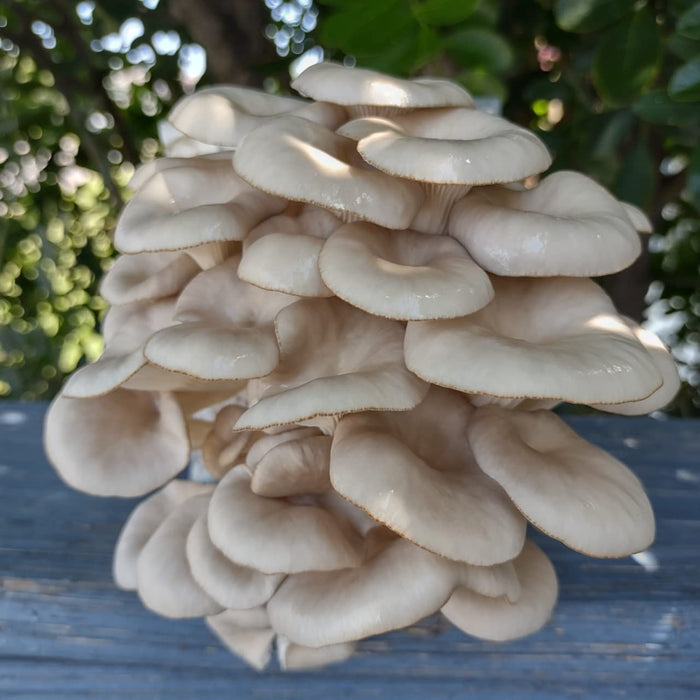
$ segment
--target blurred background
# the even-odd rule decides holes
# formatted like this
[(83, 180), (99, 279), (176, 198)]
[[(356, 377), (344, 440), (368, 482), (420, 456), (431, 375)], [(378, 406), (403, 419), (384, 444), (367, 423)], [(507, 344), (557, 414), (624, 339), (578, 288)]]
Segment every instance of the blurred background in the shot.
[(647, 210), (656, 228), (643, 255), (631, 269), (601, 280), (620, 310), (658, 333), (673, 351), (685, 383), (670, 413), (700, 416), (700, 3), (689, 0), (159, 0), (0, 0), (0, 398), (43, 400), (55, 395), (66, 374), (102, 353), (99, 322), (106, 305), (98, 293), (98, 281), (115, 256), (110, 237), (135, 164), (158, 157), (157, 125), (179, 97), (209, 83), (237, 83), (286, 94), (291, 76), (325, 58), (405, 76), (426, 75), (450, 77), (478, 96), (499, 97), (504, 116), (537, 132), (554, 154), (554, 170), (573, 168), (591, 175), (623, 199)]

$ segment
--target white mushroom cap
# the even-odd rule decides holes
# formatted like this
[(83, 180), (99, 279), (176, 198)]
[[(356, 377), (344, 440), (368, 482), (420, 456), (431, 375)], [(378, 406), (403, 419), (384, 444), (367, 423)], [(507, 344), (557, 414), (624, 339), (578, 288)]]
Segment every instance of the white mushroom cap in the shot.
[(207, 516), (203, 513), (195, 522), (188, 534), (186, 545), (186, 554), (192, 576), (197, 583), (209, 596), (223, 607), (227, 608), (246, 609), (265, 604), (270, 598), (284, 578), (284, 574), (267, 575), (253, 569), (240, 566), (229, 560), (212, 544), (207, 527)]
[(296, 422), (316, 416), (371, 410), (407, 410), (415, 406), (426, 394), (428, 387), (407, 370), (403, 362), (402, 349), (404, 330), (400, 323), (370, 316), (336, 299), (303, 299), (282, 310), (275, 319), (275, 329), (280, 348), (280, 364), (275, 371), (260, 381), (268, 387), (267, 393), (238, 420), (237, 429), (258, 429), (270, 426)]
[(305, 670), (342, 662), (350, 658), (354, 652), (356, 647), (355, 643), (349, 642), (314, 648), (295, 644), (282, 635), (278, 635), (276, 640), (277, 646), (277, 655), (280, 666), (283, 670)]
[(197, 617), (215, 614), (222, 611), (222, 607), (204, 592), (192, 577), (186, 555), (186, 542), (189, 531), (199, 516), (206, 512), (210, 493), (191, 497), (170, 513), (160, 525), (143, 548), (137, 560), (137, 592), (144, 605), (151, 610), (162, 616), (174, 618)]
[(285, 426), (282, 428), (272, 428), (268, 430), (273, 432), (257, 433), (260, 437), (252, 444), (246, 456), (245, 462), (250, 473), (253, 474), (258, 464), (269, 451), (286, 442), (300, 440), (304, 438), (319, 435), (319, 431), (313, 427), (307, 427)]
[(677, 367), (673, 357), (659, 337), (651, 331), (639, 326), (631, 320), (627, 319), (628, 324), (639, 341), (651, 356), (656, 366), (663, 378), (662, 386), (645, 399), (633, 402), (614, 404), (593, 404), (594, 408), (608, 412), (625, 415), (643, 415), (662, 408), (671, 402), (680, 388), (681, 383)]
[(100, 294), (109, 304), (124, 304), (166, 297), (179, 293), (182, 289), (199, 271), (199, 267), (191, 257), (178, 252), (161, 252), (119, 256), (110, 270), (105, 274), (100, 285)]
[(153, 335), (145, 346), (144, 355), (151, 363), (168, 370), (208, 380), (226, 380), (247, 379), (269, 373), (278, 364), (279, 352), (272, 321), (279, 310), (293, 301), (294, 297), (264, 290), (239, 280), (236, 271), (240, 259), (236, 257), (198, 275), (186, 286), (177, 303), (175, 319), (182, 322)]
[(537, 527), (575, 550), (597, 557), (622, 557), (644, 550), (654, 539), (654, 519), (651, 506), (640, 482), (627, 467), (607, 453), (582, 439), (554, 414), (548, 411), (519, 412), (488, 405), (477, 410), (468, 426), (468, 437), (474, 455), (481, 469), (500, 484), (523, 514)]
[(377, 520), (417, 545), (450, 559), (481, 566), (491, 565), (512, 559), (521, 551), (525, 537), (525, 520), (517, 511), (504, 491), (476, 465), (466, 438), (466, 431), (472, 411), (466, 399), (456, 393), (433, 387), (423, 402), (411, 411), (398, 413), (358, 414), (341, 418), (333, 439), (330, 473), (332, 485), (336, 491)]
[(45, 449), (49, 459), (63, 480), (74, 488), (94, 495), (131, 497), (142, 495), (166, 483), (187, 465), (190, 450), (186, 425), (180, 408), (174, 396), (168, 393), (151, 393), (118, 389), (106, 395), (87, 399), (69, 399), (60, 394), (54, 399), (47, 413), (44, 436)]
[(397, 177), (425, 182), (459, 185), (482, 185), (519, 180), (546, 170), (551, 163), (551, 157), (543, 143), (531, 132), (504, 119), (480, 111), (462, 108), (423, 110), (389, 118), (367, 117), (349, 122), (339, 129), (338, 133), (357, 141), (357, 150), (365, 161), (382, 171)]
[[(361, 567), (328, 572), (310, 572), (288, 576), (267, 605), (273, 629), (298, 644), (311, 647), (319, 647), (351, 641), (410, 625), (438, 610), (447, 600), (464, 575), (465, 565), (457, 565), (418, 547), (402, 538), (376, 543), (376, 548)], [(504, 574), (504, 581), (511, 578), (509, 572)]]
[(318, 259), (324, 240), (341, 224), (340, 220), (327, 210), (305, 204), (295, 217), (285, 214), (271, 217), (250, 232), (245, 241), (245, 246), (238, 270), (239, 278), (263, 288), (300, 296), (332, 296), (333, 294), (322, 281), (318, 267)]
[(161, 489), (143, 501), (132, 511), (120, 532), (113, 555), (113, 575), (116, 585), (123, 589), (134, 591), (137, 587), (137, 577), (136, 568), (138, 557), (148, 541), (166, 517), (185, 501), (194, 496), (210, 492), (212, 486), (181, 479), (174, 479)]
[(158, 138), (162, 147), (164, 154), (169, 157), (186, 158), (215, 154), (218, 149), (210, 144), (204, 143), (191, 138), (180, 131), (167, 121), (162, 120), (157, 123)]
[(555, 570), (546, 555), (532, 541), (526, 541), (523, 551), (513, 562), (522, 587), (522, 593), (517, 602), (512, 602), (503, 597), (486, 597), (464, 587), (457, 588), (442, 609), (442, 613), (456, 626), (466, 633), (480, 638), (495, 641), (506, 641), (534, 633), (549, 620), (559, 592)]
[(648, 234), (653, 232), (653, 225), (652, 223), (644, 211), (632, 204), (627, 202), (619, 202), (625, 211), (632, 225), (638, 233)]
[(477, 188), (455, 205), (450, 218), (449, 233), (460, 241), (482, 267), (496, 274), (508, 276), (574, 276), (587, 277), (611, 274), (629, 266), (642, 252), (639, 237), (620, 203), (605, 189), (586, 176), (570, 171), (560, 171), (545, 178), (531, 190), (517, 191), (504, 187)]
[(296, 440), (286, 441), (268, 450), (256, 465), (251, 482), (251, 490), (260, 496), (273, 497), (284, 497), (302, 494), (323, 494), (331, 488), (329, 473), (330, 457), (332, 437), (323, 435), (313, 435)]
[(279, 213), (286, 206), (284, 201), (253, 189), (234, 174), (230, 161), (219, 158), (192, 158), (184, 162), (179, 161), (177, 167), (162, 169), (145, 182), (123, 210), (115, 231), (115, 245), (122, 253), (138, 253), (152, 251), (176, 251), (212, 242), (242, 240), (249, 231), (268, 215)]
[(421, 190), (415, 183), (403, 182), (366, 168), (357, 154), (354, 142), (310, 121), (296, 117), (283, 117), (268, 125), (263, 126), (250, 133), (243, 141), (234, 156), (234, 167), (237, 173), (257, 189), (290, 200), (310, 203), (330, 210), (342, 217), (354, 217), (391, 228), (405, 229), (417, 211), (423, 197)]
[(216, 615), (207, 617), (206, 621), (207, 625), (230, 651), (241, 658), (258, 671), (262, 671), (269, 664), (275, 633), (269, 626), (266, 613), (264, 608), (257, 608), (252, 610), (226, 610)]
[(311, 66), (301, 73), (292, 83), (292, 87), (301, 94), (318, 100), (346, 106), (354, 115), (358, 110), (372, 112), (389, 110), (393, 108), (402, 110), (409, 109), (454, 106), (472, 107), (474, 103), (468, 92), (454, 83), (446, 80), (430, 78), (421, 78), (410, 80), (400, 79), (371, 70), (359, 68), (349, 68), (332, 62), (323, 62)]
[(326, 285), (342, 299), (372, 314), (400, 320), (419, 320), (456, 317), (470, 314), (487, 304), (493, 298), (493, 289), (488, 277), (459, 244), (445, 236), (432, 236), (410, 231), (391, 231), (366, 222), (358, 222), (342, 226), (325, 242), (319, 261), (321, 275)]
[(361, 561), (361, 541), (351, 528), (322, 508), (314, 505), (297, 505), (285, 500), (260, 497), (250, 490), (250, 478), (244, 469), (237, 468), (230, 471), (217, 486), (209, 508), (208, 521), (210, 535), (213, 543), (229, 559), (239, 564), (268, 574), (318, 570), (328, 570), (357, 566)]
[(236, 465), (240, 463), (240, 458), (253, 438), (253, 434), (246, 432), (234, 432), (234, 424), (246, 409), (240, 406), (230, 405), (222, 408), (217, 414), (215, 421), (202, 446), (202, 455), (206, 469), (213, 477), (220, 478)]
[[(73, 398), (82, 398), (98, 396), (112, 391), (140, 373), (144, 375), (145, 382), (158, 381), (153, 372), (142, 372), (148, 363), (143, 353), (143, 347), (148, 338), (160, 329), (172, 324), (175, 307), (174, 297), (152, 302), (138, 302), (110, 309), (105, 317), (103, 328), (106, 344), (105, 351), (98, 360), (81, 368), (69, 378), (64, 388), (64, 395)], [(164, 389), (177, 388), (177, 377), (172, 377), (172, 386), (163, 386)], [(135, 388), (151, 389), (155, 387), (142, 385)], [(169, 383), (168, 378), (162, 377), (163, 384)]]
[(236, 86), (220, 85), (206, 88), (179, 100), (168, 115), (168, 121), (178, 130), (197, 140), (222, 147), (235, 148), (250, 131), (276, 118), (289, 113), (298, 113), (305, 118), (322, 124), (334, 130), (344, 119), (345, 111), (331, 104), (311, 103), (295, 98), (271, 94), (258, 90)]
[(645, 398), (660, 386), (662, 379), (651, 357), (626, 324), (616, 313), (610, 299), (595, 283), (586, 279), (564, 278), (491, 278), (496, 293), (494, 300), (482, 310), (463, 319), (410, 322), (406, 331), (405, 350), (407, 366), (420, 377), (433, 383), (470, 393), (513, 398), (529, 397), (559, 399), (576, 403), (618, 403)]

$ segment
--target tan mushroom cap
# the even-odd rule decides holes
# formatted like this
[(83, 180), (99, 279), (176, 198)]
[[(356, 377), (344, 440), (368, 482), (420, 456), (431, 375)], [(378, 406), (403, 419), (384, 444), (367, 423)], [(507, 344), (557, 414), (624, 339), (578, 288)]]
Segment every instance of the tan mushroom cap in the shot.
[(629, 266), (641, 252), (640, 239), (621, 204), (605, 189), (586, 176), (570, 171), (561, 171), (544, 178), (533, 190), (517, 191), (504, 187), (490, 187), (474, 189), (456, 204), (451, 213), (449, 231), (469, 252), (484, 269), (503, 276), (568, 276), (587, 277), (611, 274)]
[(168, 115), (168, 121), (181, 132), (199, 141), (217, 146), (235, 148), (250, 131), (284, 114), (294, 113), (333, 129), (340, 125), (345, 117), (345, 112), (336, 106), (322, 103), (309, 103), (300, 99), (267, 93), (262, 91), (238, 86), (219, 85), (206, 88), (179, 100)]
[(388, 118), (368, 117), (349, 122), (338, 129), (339, 134), (357, 141), (357, 150), (365, 161), (384, 172), (397, 177), (425, 182), (458, 185), (480, 185), (516, 181), (546, 170), (551, 163), (551, 157), (543, 143), (531, 132), (501, 118), (475, 110), (462, 108), (417, 111)]
[(593, 404), (594, 408), (608, 412), (624, 415), (643, 415), (660, 409), (670, 403), (679, 390), (681, 384), (678, 369), (672, 355), (658, 336), (651, 331), (640, 326), (628, 319), (628, 324), (639, 341), (651, 356), (656, 366), (663, 378), (663, 385), (648, 397), (638, 401), (611, 405), (607, 404)]
[(382, 173), (367, 169), (356, 152), (355, 143), (317, 124), (298, 117), (282, 117), (274, 122), (256, 129), (245, 138), (236, 152), (233, 160), (235, 171), (255, 188), (289, 200), (309, 203), (328, 209), (339, 216), (354, 217), (391, 228), (400, 229), (406, 228), (417, 211), (423, 198), (422, 191), (415, 183), (401, 182)]
[(120, 532), (113, 556), (113, 577), (118, 587), (128, 590), (135, 590), (137, 586), (137, 575), (136, 568), (138, 557), (147, 542), (167, 516), (185, 501), (194, 496), (210, 492), (212, 486), (181, 479), (174, 479), (161, 489), (143, 501), (132, 511)]
[(221, 478), (232, 468), (241, 462), (241, 457), (253, 438), (253, 434), (246, 432), (234, 432), (234, 424), (246, 409), (242, 406), (230, 405), (222, 408), (217, 414), (215, 421), (202, 446), (202, 455), (206, 469), (214, 477)]
[(384, 110), (388, 108), (405, 109), (428, 108), (451, 106), (471, 107), (474, 103), (468, 92), (456, 84), (446, 80), (427, 78), (408, 80), (398, 78), (367, 69), (346, 67), (336, 63), (322, 62), (309, 67), (292, 82), (292, 88), (300, 93), (313, 99), (346, 106), (351, 112)]
[(268, 603), (268, 611), (273, 628), (297, 644), (312, 647), (319, 647), (352, 641), (410, 625), (438, 610), (447, 600), (458, 583), (468, 565), (458, 565), (420, 548), (401, 538), (377, 543), (376, 549), (360, 567), (328, 572), (307, 572), (288, 577)]
[(250, 473), (253, 474), (258, 464), (269, 451), (286, 442), (300, 440), (307, 437), (320, 435), (319, 431), (313, 427), (285, 426), (279, 430), (275, 428), (268, 430), (276, 432), (257, 433), (258, 437), (253, 443), (247, 453), (245, 459), (246, 465)]
[(465, 633), (484, 639), (495, 641), (507, 641), (531, 634), (538, 630), (549, 620), (558, 595), (558, 585), (555, 570), (548, 558), (535, 544), (527, 540), (521, 554), (513, 561), (522, 587), (522, 593), (517, 602), (511, 602), (503, 597), (486, 597), (464, 587), (457, 588), (441, 610), (446, 618)]
[(237, 429), (255, 429), (296, 422), (319, 415), (331, 415), (368, 410), (407, 410), (414, 407), (426, 395), (428, 387), (405, 368), (402, 355), (404, 329), (400, 323), (369, 316), (338, 299), (303, 299), (282, 310), (274, 321), (280, 349), (280, 364), (275, 371), (259, 381), (267, 388), (264, 397), (245, 412), (236, 425)]
[(354, 531), (321, 507), (313, 505), (297, 505), (285, 500), (261, 497), (251, 492), (249, 476), (244, 469), (236, 468), (229, 472), (217, 486), (209, 508), (208, 525), (212, 542), (227, 558), (236, 563), (268, 574), (318, 570), (329, 570), (356, 566), (361, 563), (361, 541)]
[(456, 393), (433, 387), (424, 401), (411, 411), (399, 413), (358, 414), (341, 418), (334, 436), (331, 455), (330, 478), (335, 490), (378, 521), (419, 546), (453, 560), (486, 567), (512, 559), (521, 551), (525, 537), (526, 523), (501, 487), (479, 469), (471, 453), (466, 434), (472, 411), (466, 399)]
[(345, 224), (335, 232), (324, 245), (319, 261), (321, 275), (326, 285), (342, 299), (372, 314), (400, 320), (418, 320), (459, 317), (472, 313), (487, 304), (493, 297), (493, 289), (487, 274), (473, 261), (463, 247), (447, 236), (433, 236), (410, 231), (392, 231), (364, 222)]
[(628, 202), (620, 202), (632, 225), (638, 233), (648, 234), (653, 232), (653, 225), (652, 223), (644, 211), (638, 207)]
[(186, 542), (189, 531), (199, 516), (206, 512), (210, 497), (210, 492), (188, 499), (169, 514), (156, 530), (143, 548), (137, 560), (137, 591), (141, 600), (146, 607), (160, 615), (172, 618), (197, 617), (216, 614), (222, 611), (222, 607), (204, 592), (192, 576), (186, 556)]
[(251, 480), (251, 490), (260, 496), (273, 497), (284, 497), (302, 494), (322, 494), (329, 490), (331, 485), (329, 475), (330, 456), (332, 437), (323, 435), (313, 435), (301, 439), (284, 442), (270, 449), (257, 464)]
[(191, 257), (178, 252), (161, 252), (119, 256), (113, 266), (104, 276), (100, 285), (100, 294), (110, 304), (124, 304), (167, 297), (179, 293), (184, 287), (199, 271), (199, 267)]
[(662, 379), (651, 357), (626, 324), (616, 313), (611, 301), (598, 285), (588, 279), (570, 278), (491, 278), (496, 293), (494, 300), (480, 312), (455, 320), (409, 322), (405, 339), (406, 365), (425, 381), (471, 393), (507, 398), (548, 398), (580, 403), (618, 403), (645, 398), (660, 386)]
[(652, 508), (640, 482), (630, 470), (606, 452), (582, 439), (554, 414), (548, 411), (520, 412), (489, 406), (477, 410), (468, 427), (468, 436), (472, 450), (481, 469), (500, 484), (523, 514), (537, 527), (575, 550), (597, 557), (622, 557), (644, 550), (653, 542), (655, 529)]
[(264, 290), (239, 280), (236, 273), (240, 258), (235, 257), (197, 275), (184, 290), (177, 303), (175, 319), (182, 322), (154, 334), (145, 346), (144, 355), (153, 364), (168, 370), (208, 380), (226, 380), (247, 379), (267, 374), (278, 364), (279, 352), (272, 321), (279, 310), (293, 301), (294, 297)]
[(253, 569), (240, 566), (229, 560), (212, 544), (207, 527), (207, 516), (203, 513), (195, 522), (188, 534), (186, 545), (186, 554), (192, 576), (203, 591), (224, 608), (247, 609), (265, 604), (270, 598), (284, 578), (284, 574), (267, 575)]
[(281, 212), (286, 205), (284, 201), (253, 189), (234, 174), (230, 160), (219, 158), (194, 158), (178, 162), (177, 167), (162, 169), (147, 180), (125, 207), (115, 229), (115, 247), (123, 253), (182, 250), (213, 242), (242, 240), (249, 231), (266, 217)]
[(341, 225), (340, 220), (329, 211), (306, 204), (296, 216), (283, 214), (268, 219), (251, 231), (245, 241), (245, 246), (237, 274), (241, 279), (266, 289), (297, 295), (302, 297), (327, 296), (334, 295), (323, 282), (318, 267), (318, 258), (326, 238)]
[(60, 394), (54, 399), (47, 413), (44, 435), (45, 449), (49, 459), (62, 479), (75, 489), (96, 495), (133, 497), (142, 495), (161, 486), (172, 478), (187, 465), (190, 450), (185, 421), (175, 397), (169, 393), (152, 393), (118, 389), (107, 395), (89, 399), (69, 399)]
[(99, 396), (110, 392), (133, 378), (132, 387), (144, 389), (160, 388), (164, 389), (179, 388), (177, 377), (169, 378), (161, 372), (150, 371), (146, 368), (147, 360), (143, 353), (144, 343), (158, 330), (172, 324), (175, 307), (175, 298), (169, 298), (152, 302), (138, 302), (109, 309), (104, 321), (103, 329), (106, 345), (105, 351), (98, 360), (81, 368), (69, 378), (64, 388), (64, 396), (74, 398), (83, 398)]
[(316, 668), (345, 661), (351, 657), (355, 650), (357, 644), (350, 642), (336, 644), (323, 647), (313, 648), (295, 644), (282, 635), (278, 635), (276, 640), (277, 646), (277, 655), (280, 666), (283, 670), (304, 670)]
[(188, 158), (211, 155), (217, 154), (218, 149), (216, 146), (193, 139), (174, 127), (175, 126), (164, 120), (162, 120), (157, 123), (158, 138), (162, 147), (163, 152), (167, 157)]
[(266, 613), (264, 608), (257, 608), (252, 610), (226, 610), (216, 615), (206, 618), (206, 624), (229, 650), (258, 671), (262, 671), (269, 664), (275, 633), (269, 626)]

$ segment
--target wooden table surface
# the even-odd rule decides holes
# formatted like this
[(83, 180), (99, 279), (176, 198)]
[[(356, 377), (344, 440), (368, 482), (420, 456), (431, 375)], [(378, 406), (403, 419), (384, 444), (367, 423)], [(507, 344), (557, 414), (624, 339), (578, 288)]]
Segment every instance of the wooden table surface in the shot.
[(645, 483), (657, 514), (657, 541), (645, 556), (620, 560), (593, 560), (569, 551), (543, 536), (535, 537), (555, 563), (561, 582), (560, 600), (552, 621), (534, 637), (505, 644), (485, 643), (466, 637), (436, 616), (411, 629), (366, 640), (351, 661), (316, 672), (282, 673), (275, 665), (261, 676), (225, 651), (200, 620), (169, 621), (145, 611), (134, 594), (118, 591), (110, 581), (111, 552), (119, 530), (135, 500), (101, 499), (76, 493), (62, 484), (47, 464), (41, 448), (41, 425), (46, 405), (0, 402), (0, 699), (5, 700), (39, 698), (55, 700), (145, 698), (298, 698), (302, 699), (379, 698), (422, 700), (433, 698), (660, 698), (700, 698), (700, 422), (643, 418), (571, 417), (566, 420), (581, 434), (626, 462)]

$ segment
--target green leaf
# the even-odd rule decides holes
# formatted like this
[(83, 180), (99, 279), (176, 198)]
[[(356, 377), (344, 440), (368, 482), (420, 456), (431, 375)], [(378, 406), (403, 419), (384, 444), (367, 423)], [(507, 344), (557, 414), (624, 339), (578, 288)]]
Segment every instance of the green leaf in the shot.
[(700, 123), (700, 111), (696, 104), (676, 102), (670, 99), (665, 90), (654, 90), (644, 95), (635, 101), (632, 108), (635, 114), (649, 122), (666, 126), (685, 127)]
[(585, 33), (592, 32), (610, 25), (617, 20), (632, 12), (636, 3), (636, 0), (556, 0), (554, 7), (555, 21), (560, 28), (570, 32)]
[(465, 20), (473, 13), (479, 3), (479, 0), (421, 0), (412, 5), (412, 10), (414, 15), (420, 22), (435, 26), (446, 26), (456, 24)]
[(647, 208), (651, 203), (655, 187), (656, 171), (646, 143), (640, 142), (627, 155), (622, 163), (614, 189), (616, 196), (624, 201), (632, 203), (642, 208)]
[(689, 199), (694, 203), (696, 207), (700, 207), (700, 146), (697, 146), (692, 155), (688, 167), (688, 173), (686, 187), (686, 191)]
[(679, 19), (676, 28), (677, 32), (684, 36), (694, 39), (700, 39), (700, 3), (695, 3), (692, 7), (685, 12), (683, 14)]
[(669, 94), (673, 99), (684, 102), (700, 101), (700, 57), (687, 63), (676, 70), (671, 79), (668, 89)]
[(505, 39), (496, 33), (486, 29), (463, 29), (452, 34), (445, 39), (444, 44), (445, 49), (450, 57), (464, 67), (470, 69), (479, 69), (496, 74), (505, 72), (513, 64), (513, 53), (511, 47)]
[(592, 72), (593, 82), (600, 96), (608, 105), (617, 106), (625, 104), (638, 95), (654, 80), (659, 68), (661, 49), (661, 37), (652, 12), (647, 8), (643, 8), (610, 28), (605, 32), (594, 54)]
[(457, 80), (474, 96), (481, 96), (496, 97), (500, 99), (502, 103), (506, 101), (508, 94), (507, 88), (503, 82), (494, 76), (483, 71), (477, 70), (472, 71), (465, 71), (457, 76)]
[(666, 47), (671, 53), (685, 62), (693, 59), (700, 55), (700, 41), (683, 36), (677, 33), (673, 33), (666, 41)]

